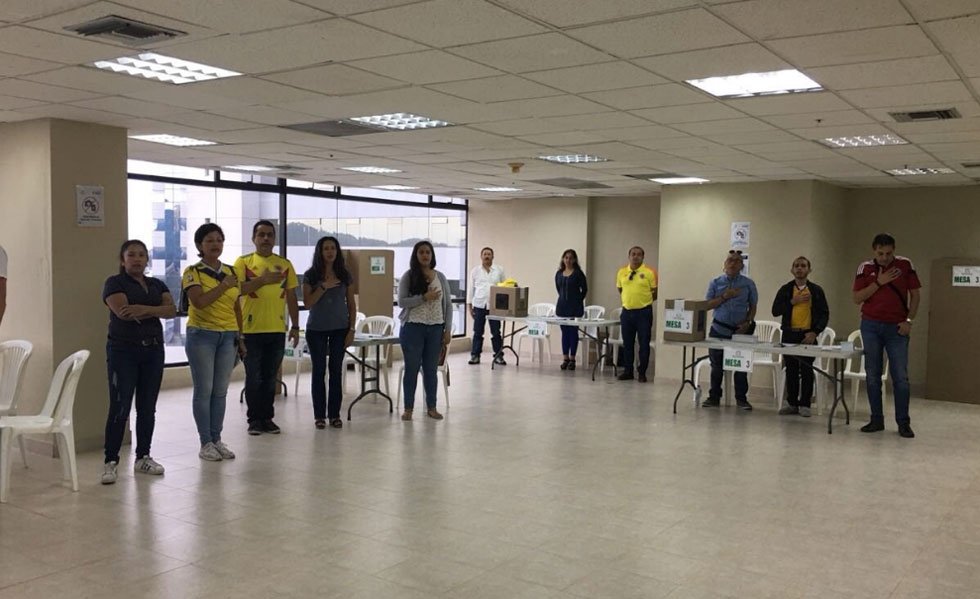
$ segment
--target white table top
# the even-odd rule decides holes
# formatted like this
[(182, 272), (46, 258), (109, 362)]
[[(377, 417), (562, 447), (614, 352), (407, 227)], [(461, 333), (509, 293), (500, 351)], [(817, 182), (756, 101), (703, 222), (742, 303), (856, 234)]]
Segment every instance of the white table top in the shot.
[(386, 336), (361, 333), (356, 333), (351, 347), (365, 347), (379, 345), (393, 344), (399, 342), (399, 337), (395, 335), (390, 335)]
[(744, 349), (773, 354), (791, 355), (835, 359), (846, 359), (859, 357), (862, 352), (858, 349), (847, 351), (838, 346), (799, 345), (768, 343), (748, 343), (712, 338), (700, 341), (660, 341), (664, 346), (683, 346), (707, 349), (722, 349), (726, 347)]
[(511, 322), (523, 322), (532, 321), (545, 322), (549, 324), (556, 325), (583, 327), (596, 327), (619, 326), (621, 321), (617, 319), (593, 319), (566, 317), (544, 317), (530, 316), (522, 317), (508, 316), (488, 315), (487, 319)]

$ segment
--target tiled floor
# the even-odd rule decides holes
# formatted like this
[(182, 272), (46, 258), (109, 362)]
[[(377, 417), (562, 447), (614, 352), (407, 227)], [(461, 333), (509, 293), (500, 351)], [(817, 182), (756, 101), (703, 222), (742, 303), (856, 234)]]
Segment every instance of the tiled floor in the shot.
[(247, 437), (234, 385), (224, 437), (239, 458), (217, 464), (199, 461), (188, 390), (164, 392), (160, 399), (154, 456), (168, 468), (165, 477), (133, 476), (129, 458), (116, 486), (99, 486), (100, 454), (81, 455), (82, 492), (74, 494), (59, 482), (58, 463), (33, 454), (31, 470), (15, 469), (9, 504), (0, 506), (0, 597), (180, 597), (507, 598), (871, 598), (980, 598), (980, 406), (914, 401), (915, 440), (899, 439), (892, 422), (885, 434), (859, 434), (862, 416), (828, 437), (823, 418), (778, 417), (769, 401), (756, 396), (756, 412), (695, 411), (686, 400), (675, 417), (669, 409), (676, 385), (588, 381), (588, 372), (563, 373), (555, 366), (470, 367), (463, 356), (452, 356), (452, 404), (443, 423), (421, 417), (404, 424), (380, 402), (363, 401), (343, 430), (313, 430), (309, 391), (276, 404), (283, 436)]

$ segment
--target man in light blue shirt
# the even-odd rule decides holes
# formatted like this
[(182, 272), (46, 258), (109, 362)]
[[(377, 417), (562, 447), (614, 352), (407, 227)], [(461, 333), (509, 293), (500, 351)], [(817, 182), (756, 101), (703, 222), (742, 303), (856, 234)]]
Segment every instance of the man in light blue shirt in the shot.
[[(758, 301), (758, 294), (755, 283), (747, 277), (740, 274), (744, 266), (741, 251), (731, 250), (724, 263), (724, 274), (714, 279), (709, 283), (706, 295), (710, 307), (714, 312), (709, 337), (731, 339), (734, 334), (753, 334), (755, 327), (754, 319)], [(708, 398), (702, 402), (702, 407), (716, 407), (720, 406), (721, 384), (724, 376), (723, 365), (723, 349), (711, 349), (709, 353), (711, 368), (711, 384)], [(747, 373), (737, 371), (734, 375), (736, 403), (739, 408), (748, 411), (753, 409), (747, 399), (748, 385)]]

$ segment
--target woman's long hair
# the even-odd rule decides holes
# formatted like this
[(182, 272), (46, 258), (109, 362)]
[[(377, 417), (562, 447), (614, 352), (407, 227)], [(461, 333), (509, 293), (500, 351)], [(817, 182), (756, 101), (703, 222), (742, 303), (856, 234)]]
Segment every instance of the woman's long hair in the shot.
[(347, 285), (350, 285), (352, 278), (346, 266), (340, 243), (334, 236), (324, 236), (319, 239), (316, 244), (311, 267), (314, 273), (315, 281), (307, 281), (308, 284), (314, 285), (322, 281), (326, 271), (326, 265), (322, 254), (325, 243), (330, 242), (334, 243), (336, 250), (336, 257), (332, 266), (334, 273), (341, 282)]
[(577, 253), (574, 249), (567, 249), (562, 253), (562, 257), (559, 264), (558, 271), (563, 272), (565, 268), (564, 261), (564, 257), (570, 253), (573, 260), (573, 271), (581, 271), (578, 258)]
[(433, 246), (429, 241), (422, 240), (416, 243), (413, 248), (410, 260), (409, 283), (409, 293), (412, 295), (423, 295), (427, 291), (429, 284), (422, 271), (422, 266), (418, 259), (418, 250), (423, 246), (428, 246), (432, 255), (430, 264), (430, 268), (435, 269), (436, 265), (436, 258)]
[(126, 252), (128, 248), (134, 245), (138, 245), (143, 248), (147, 255), (147, 261), (146, 268), (150, 268), (150, 255), (147, 246), (141, 240), (135, 239), (131, 239), (123, 242), (120, 248), (119, 255), (119, 273), (123, 275), (126, 271), (122, 263)]

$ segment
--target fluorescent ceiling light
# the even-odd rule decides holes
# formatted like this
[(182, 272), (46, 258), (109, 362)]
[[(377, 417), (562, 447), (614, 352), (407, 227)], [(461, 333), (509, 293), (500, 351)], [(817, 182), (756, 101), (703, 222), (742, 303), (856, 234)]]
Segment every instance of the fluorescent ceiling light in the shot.
[(599, 156), (586, 154), (586, 155), (547, 155), (538, 156), (539, 159), (551, 162), (567, 164), (578, 163), (592, 163), (609, 161), (607, 159)]
[(149, 79), (157, 80), (174, 84), (182, 84), (228, 77), (240, 76), (241, 73), (220, 68), (153, 53), (142, 53), (135, 56), (122, 57), (111, 60), (98, 61), (92, 64), (97, 68)]
[(739, 75), (687, 80), (687, 83), (717, 97), (728, 98), (817, 91), (821, 91), (823, 87), (802, 73), (794, 69), (757, 73), (747, 73)]
[(396, 185), (384, 185), (372, 186), (373, 188), (378, 189), (393, 191), (398, 191), (415, 190), (420, 188), (413, 186), (400, 185), (394, 184)]
[(358, 117), (353, 117), (349, 120), (388, 129), (401, 130), (409, 130), (451, 126), (453, 124), (445, 121), (432, 119), (428, 117), (406, 113), (393, 113), (388, 114)]
[(257, 172), (265, 172), (277, 170), (274, 168), (266, 166), (250, 165), (231, 165), (229, 166), (223, 166), (219, 168), (226, 169), (242, 171)]
[(202, 140), (186, 137), (164, 134), (153, 134), (149, 135), (136, 135), (128, 137), (132, 139), (181, 147), (217, 145), (217, 142)]
[(484, 187), (474, 188), (478, 191), (489, 192), (517, 192), (523, 190), (519, 188), (507, 187), (499, 187), (492, 186), (488, 187)]
[(366, 173), (373, 174), (384, 174), (401, 173), (401, 170), (381, 167), (369, 166), (360, 166), (356, 167), (340, 167), (344, 170)]
[(684, 184), (705, 183), (710, 181), (702, 178), (695, 177), (671, 176), (670, 177), (652, 178), (649, 180), (663, 184)]
[(933, 175), (948, 174), (953, 174), (957, 173), (953, 169), (945, 167), (932, 168), (932, 167), (907, 167), (887, 170), (885, 172), (892, 175), (897, 176)]
[(869, 147), (874, 146), (896, 145), (909, 144), (907, 140), (889, 133), (889, 134), (870, 135), (843, 137), (836, 137), (824, 138), (819, 141), (825, 145), (835, 148)]

